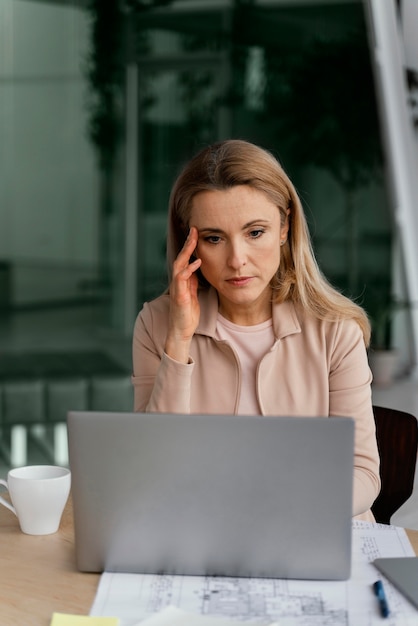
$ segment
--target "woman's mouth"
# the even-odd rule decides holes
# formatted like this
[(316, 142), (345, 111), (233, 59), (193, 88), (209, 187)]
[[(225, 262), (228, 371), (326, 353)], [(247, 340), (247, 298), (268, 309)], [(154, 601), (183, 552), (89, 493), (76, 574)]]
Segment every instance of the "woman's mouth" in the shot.
[(227, 280), (227, 281), (230, 285), (238, 287), (242, 287), (248, 285), (252, 279), (252, 277), (250, 276), (247, 276), (243, 277), (235, 277), (228, 279)]

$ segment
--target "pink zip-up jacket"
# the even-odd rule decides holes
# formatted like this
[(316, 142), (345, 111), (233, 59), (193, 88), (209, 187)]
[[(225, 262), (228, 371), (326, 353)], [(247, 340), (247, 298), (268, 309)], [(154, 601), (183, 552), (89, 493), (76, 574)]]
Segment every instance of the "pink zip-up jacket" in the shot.
[[(272, 306), (273, 327), (275, 338), (274, 345), (260, 361), (257, 370), (257, 396), (262, 416), (349, 416), (355, 419), (353, 514), (356, 518), (374, 521), (370, 509), (380, 490), (379, 463), (371, 396), (371, 375), (361, 329), (356, 322), (348, 320), (337, 322), (323, 321), (307, 315), (290, 301)], [(169, 295), (164, 295), (144, 305), (136, 320), (133, 341), (133, 365), (134, 405), (135, 411), (158, 412), (236, 414), (240, 392), (241, 374), (239, 361), (232, 347), (226, 342), (215, 339), (218, 305), (216, 290), (210, 289), (199, 293), (201, 311), (199, 324), (192, 341), (189, 363), (185, 364), (173, 360), (164, 353), (169, 315)]]

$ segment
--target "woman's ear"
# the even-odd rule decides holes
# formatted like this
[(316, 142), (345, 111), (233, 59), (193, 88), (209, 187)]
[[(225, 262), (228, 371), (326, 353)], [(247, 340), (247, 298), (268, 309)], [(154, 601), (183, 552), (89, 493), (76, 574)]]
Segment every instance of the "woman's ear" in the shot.
[(289, 207), (286, 211), (286, 216), (283, 224), (281, 228), (281, 234), (280, 232), (281, 237), (280, 237), (283, 242), (287, 240), (290, 225), (290, 221), (289, 214), (290, 216), (290, 211)]

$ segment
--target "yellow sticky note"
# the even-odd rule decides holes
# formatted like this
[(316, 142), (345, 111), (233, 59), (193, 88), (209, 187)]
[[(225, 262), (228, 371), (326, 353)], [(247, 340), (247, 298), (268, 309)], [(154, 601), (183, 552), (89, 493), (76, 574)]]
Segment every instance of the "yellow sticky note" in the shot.
[(50, 626), (119, 626), (120, 622), (119, 618), (113, 617), (99, 617), (54, 613), (52, 619)]

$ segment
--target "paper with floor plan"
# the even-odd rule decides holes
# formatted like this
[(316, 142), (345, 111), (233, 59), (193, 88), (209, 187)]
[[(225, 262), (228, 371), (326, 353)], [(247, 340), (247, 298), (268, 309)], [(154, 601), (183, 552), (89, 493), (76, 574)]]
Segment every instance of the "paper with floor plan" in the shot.
[[(275, 623), (279, 626), (375, 626), (382, 624), (378, 603), (371, 586), (380, 576), (372, 562), (375, 558), (395, 556), (414, 556), (414, 551), (403, 528), (355, 521), (353, 525), (353, 547), (352, 576), (348, 581), (336, 582), (240, 578), (204, 577), (105, 573), (101, 576), (97, 594), (89, 615), (97, 616), (114, 615), (120, 617), (120, 626), (136, 626), (151, 616), (163, 615), (163, 610), (170, 606), (174, 606), (191, 616), (189, 622), (184, 616), (183, 625), (193, 624), (193, 614), (228, 618), (233, 621), (270, 625)], [(385, 626), (408, 626), (418, 623), (418, 611), (384, 578), (385, 588), (391, 613), (390, 617), (384, 620)]]

